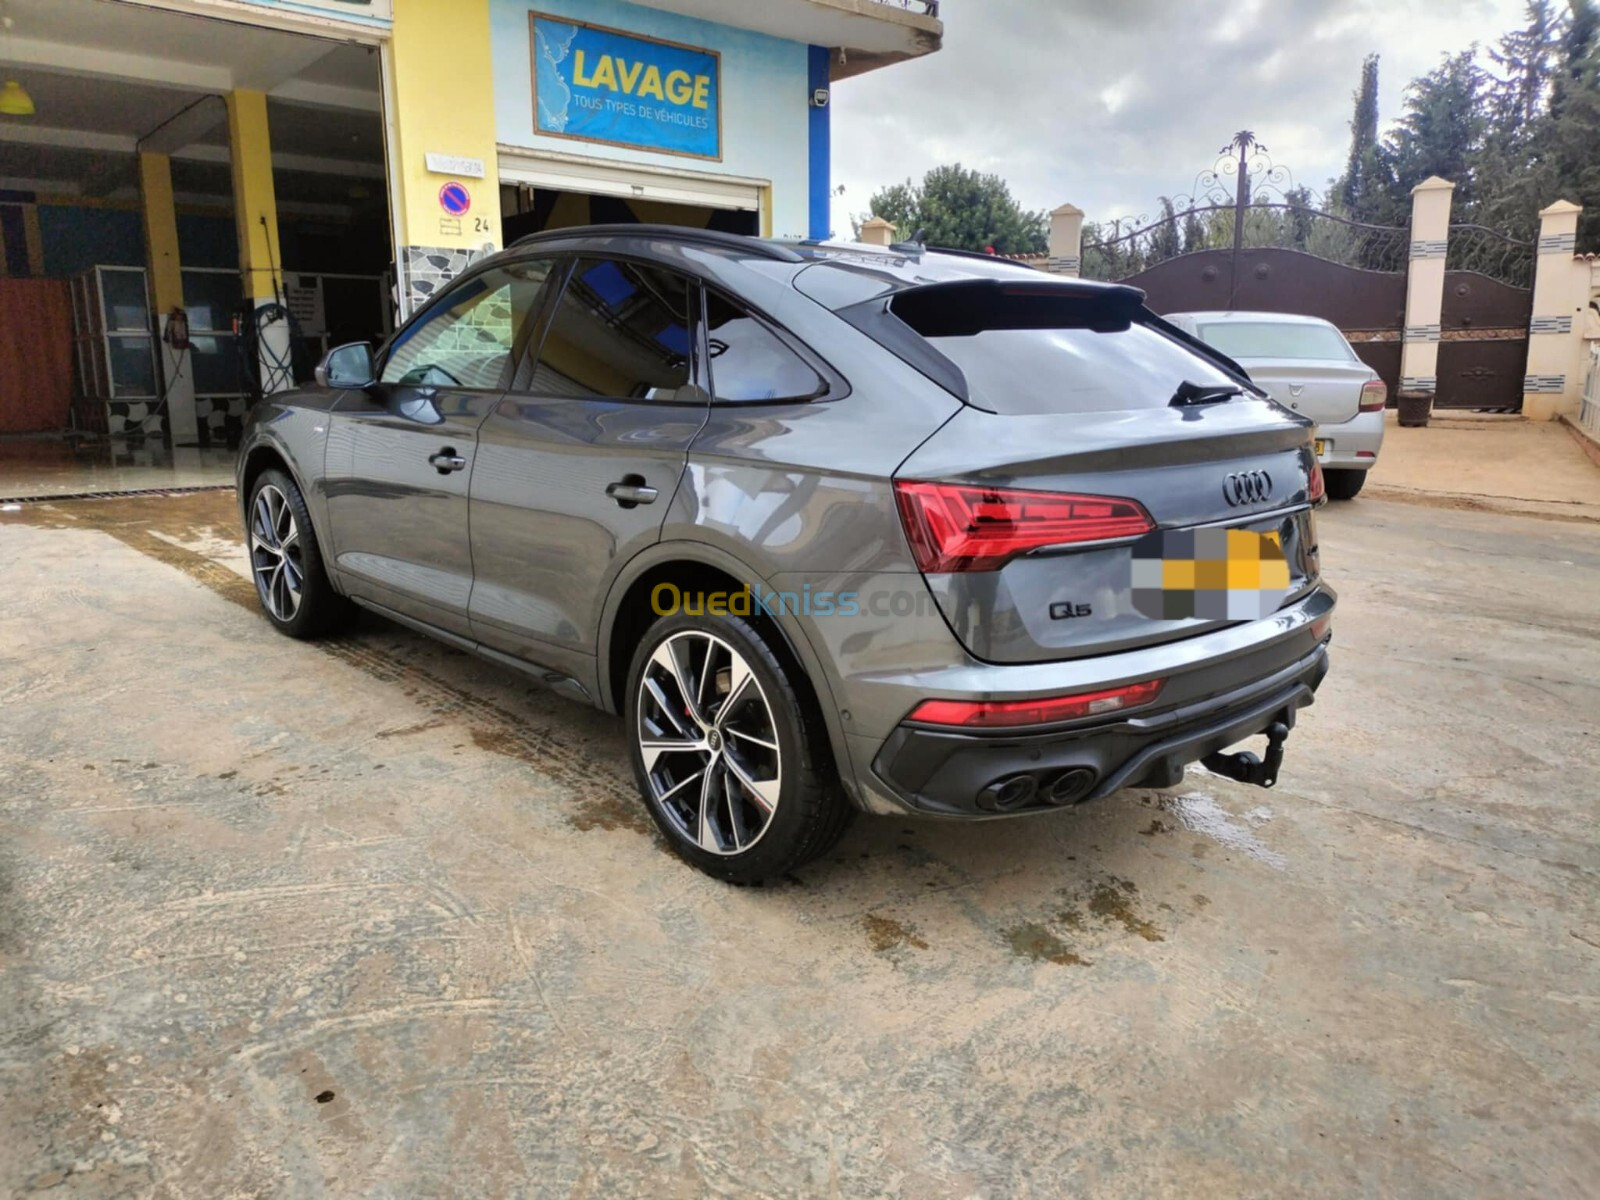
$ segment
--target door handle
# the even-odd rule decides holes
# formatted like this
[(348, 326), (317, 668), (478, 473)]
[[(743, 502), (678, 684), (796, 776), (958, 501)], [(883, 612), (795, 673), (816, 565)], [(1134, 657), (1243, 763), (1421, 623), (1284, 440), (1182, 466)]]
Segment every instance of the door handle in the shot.
[(657, 489), (646, 484), (643, 476), (628, 473), (622, 480), (610, 483), (605, 490), (607, 496), (615, 500), (621, 508), (630, 509), (642, 504), (649, 504), (655, 501), (658, 495)]
[(440, 451), (428, 457), (428, 461), (442, 476), (455, 471), (463, 470), (467, 464), (466, 459), (458, 454), (454, 447), (446, 446)]

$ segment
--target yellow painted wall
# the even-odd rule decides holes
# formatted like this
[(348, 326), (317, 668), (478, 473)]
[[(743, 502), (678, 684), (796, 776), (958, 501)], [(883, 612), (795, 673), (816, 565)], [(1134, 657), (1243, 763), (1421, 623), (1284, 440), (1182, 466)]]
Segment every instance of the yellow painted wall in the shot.
[[(488, 242), (500, 246), (501, 232), (489, 11), (489, 0), (396, 0), (390, 55), (392, 85), (390, 92), (395, 128), (396, 160), (389, 163), (390, 182), (398, 197), (396, 244), (476, 249)], [(486, 174), (484, 179), (433, 173), (426, 169), (425, 155), (429, 152), (484, 160)], [(466, 186), (473, 199), (469, 211), (458, 219), (449, 217), (439, 204), (439, 190), (452, 179)]]

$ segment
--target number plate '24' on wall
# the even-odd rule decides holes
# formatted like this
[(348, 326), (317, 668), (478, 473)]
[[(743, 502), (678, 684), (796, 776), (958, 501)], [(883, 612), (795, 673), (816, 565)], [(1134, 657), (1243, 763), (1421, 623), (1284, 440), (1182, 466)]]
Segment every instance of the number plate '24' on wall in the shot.
[(631, 35), (617, 30), (530, 12), (535, 128), (540, 134), (633, 147), (665, 153), (720, 160), (720, 55), (715, 51)]

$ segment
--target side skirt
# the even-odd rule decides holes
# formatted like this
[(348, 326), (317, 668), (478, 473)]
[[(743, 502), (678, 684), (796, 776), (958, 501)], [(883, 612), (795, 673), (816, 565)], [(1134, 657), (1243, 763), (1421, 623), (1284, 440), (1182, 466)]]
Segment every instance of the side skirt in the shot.
[(399, 612), (362, 597), (351, 597), (353, 602), (389, 620), (458, 649), (474, 654), (486, 660), (533, 677), (559, 695), (592, 707), (598, 707), (597, 703), (579, 680), (505, 653)]

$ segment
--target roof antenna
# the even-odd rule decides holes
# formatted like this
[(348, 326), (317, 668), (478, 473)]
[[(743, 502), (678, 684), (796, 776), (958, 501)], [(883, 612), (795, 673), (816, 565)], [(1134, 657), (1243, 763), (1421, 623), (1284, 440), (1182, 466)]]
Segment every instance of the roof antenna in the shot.
[(908, 242), (891, 243), (887, 249), (906, 254), (922, 254), (926, 249), (925, 241), (926, 235), (925, 228), (918, 227)]

